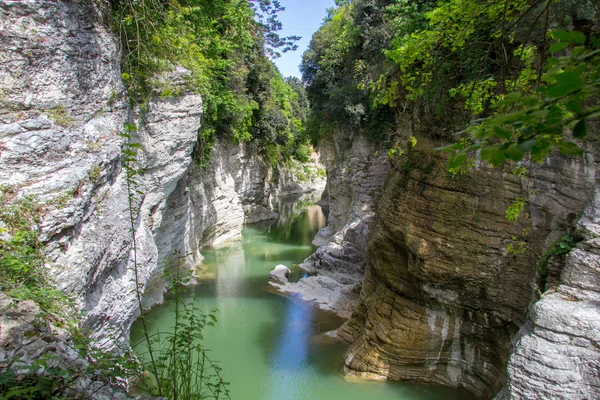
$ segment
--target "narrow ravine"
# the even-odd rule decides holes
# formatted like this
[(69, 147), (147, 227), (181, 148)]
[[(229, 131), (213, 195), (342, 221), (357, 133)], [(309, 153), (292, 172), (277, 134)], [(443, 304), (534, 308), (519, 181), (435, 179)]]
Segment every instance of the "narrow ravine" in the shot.
[[(187, 290), (185, 301), (194, 302), (203, 310), (218, 309), (218, 321), (215, 327), (205, 329), (205, 344), (224, 371), (225, 380), (231, 383), (231, 398), (249, 400), (305, 400), (332, 399), (359, 400), (375, 398), (380, 399), (430, 400), (437, 399), (465, 399), (465, 393), (444, 389), (395, 383), (353, 382), (346, 381), (342, 373), (342, 363), (346, 345), (339, 343), (324, 343), (317, 334), (338, 328), (344, 322), (340, 318), (320, 310), (312, 304), (293, 297), (282, 297), (268, 290), (269, 271), (276, 265), (283, 264), (290, 267), (300, 262), (314, 250), (311, 242), (315, 234), (326, 222), (320, 207), (306, 201), (285, 200), (279, 203), (280, 219), (272, 223), (246, 227), (241, 240), (203, 251), (204, 259), (199, 273), (203, 278), (198, 285)], [(168, 300), (148, 314), (152, 332), (166, 329), (173, 324), (172, 304)], [(133, 326), (131, 343), (137, 343), (141, 337), (138, 324)], [(303, 273), (295, 270), (290, 279), (299, 279)]]

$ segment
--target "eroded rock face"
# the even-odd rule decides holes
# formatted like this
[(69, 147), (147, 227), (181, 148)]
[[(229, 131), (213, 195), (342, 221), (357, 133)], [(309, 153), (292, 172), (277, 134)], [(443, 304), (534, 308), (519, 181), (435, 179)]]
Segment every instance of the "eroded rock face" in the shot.
[[(155, 233), (159, 264), (169, 259), (176, 251), (185, 256), (181, 261), (182, 266), (193, 267), (198, 265), (202, 259), (200, 251), (205, 246), (218, 244), (240, 236), (244, 223), (252, 223), (277, 218), (278, 214), (272, 210), (276, 198), (275, 193), (281, 196), (306, 191), (316, 190), (319, 182), (298, 183), (288, 170), (281, 168), (274, 173), (287, 177), (284, 184), (280, 185), (281, 179), (274, 179), (271, 167), (247, 144), (234, 144), (218, 139), (214, 145), (209, 163), (204, 169), (193, 162), (184, 176), (179, 180), (176, 188), (168, 198), (160, 225)], [(150, 279), (145, 292), (145, 301), (148, 306), (161, 302), (166, 287), (161, 270)]]
[[(535, 297), (537, 285), (541, 285), (535, 266), (540, 255), (562, 234), (571, 229), (576, 215), (590, 201), (595, 185), (596, 162), (590, 152), (585, 159), (549, 158), (547, 166), (534, 166), (531, 179), (514, 176), (507, 172), (482, 168), (452, 178), (439, 154), (431, 152), (425, 139), (419, 139), (419, 146), (401, 161), (396, 161), (378, 205), (376, 220), (370, 234), (367, 256), (368, 263), (359, 303), (351, 318), (339, 331), (339, 335), (352, 343), (346, 358), (348, 372), (371, 378), (428, 382), (464, 388), (483, 398), (492, 398), (503, 385), (512, 339), (525, 322), (528, 306)], [(505, 209), (518, 197), (530, 200), (523, 214), (515, 223), (507, 222)]]
[(381, 192), (389, 167), (383, 155), (377, 156), (374, 147), (359, 135), (347, 137), (340, 133), (328, 143), (321, 147), (321, 157), (327, 169), (327, 185), (324, 196), (328, 214), (328, 225), (318, 233), (313, 243), (320, 247), (299, 266), (315, 275), (304, 278), (296, 283), (289, 283), (279, 286), (279, 290), (290, 293), (299, 293), (304, 300), (316, 302), (321, 308), (331, 310), (343, 317), (348, 318), (355, 306), (364, 272), (366, 247), (370, 224), (374, 216), (375, 202)]
[[(83, 372), (90, 366), (88, 361), (80, 355), (68, 331), (57, 327), (42, 318), (40, 308), (31, 300), (19, 302), (0, 292), (0, 365), (4, 368), (8, 366), (18, 375), (26, 375), (32, 373), (28, 368), (34, 362), (44, 358), (47, 368), (58, 368), (68, 371), (72, 380), (69, 387), (64, 387), (65, 395), (77, 398), (93, 398), (97, 400), (104, 400), (117, 399), (121, 400), (130, 399), (123, 388), (107, 385), (105, 377), (88, 375)], [(41, 364), (39, 370), (32, 372), (41, 377), (44, 373)]]
[[(105, 29), (101, 12), (94, 5), (44, 1), (5, 1), (0, 4), (1, 21), (0, 82), (3, 94), (0, 127), (0, 181), (25, 194), (37, 194), (39, 201), (47, 203), (47, 210), (40, 227), (43, 238), (49, 243), (48, 252), (51, 260), (62, 262), (71, 255), (78, 265), (54, 264), (53, 271), (61, 288), (80, 294), (82, 309), (93, 312), (96, 305), (93, 286), (106, 277), (97, 275), (103, 260), (125, 259), (129, 238), (127, 225), (116, 215), (124, 215), (127, 207), (125, 185), (120, 170), (120, 147), (123, 140), (118, 135), (127, 117), (127, 110), (120, 98), (123, 92), (120, 76), (118, 47), (116, 41)], [(96, 231), (100, 240), (91, 240), (93, 247), (69, 252), (74, 244), (86, 240), (88, 230)], [(105, 219), (95, 228), (87, 223), (95, 219)]]
[(562, 272), (561, 282), (556, 291), (547, 292), (531, 309), (527, 322), (516, 337), (515, 345), (508, 364), (508, 377), (506, 386), (496, 399), (500, 400), (517, 399), (593, 399), (600, 398), (600, 192), (597, 191), (594, 202), (587, 208), (579, 224), (584, 240), (568, 255), (565, 267)]
[[(284, 168), (274, 172), (257, 150), (245, 145), (217, 142), (209, 164), (204, 170), (191, 161), (202, 113), (202, 99), (182, 88), (182, 96), (170, 99), (154, 97), (142, 112), (128, 107), (122, 83), (117, 39), (107, 29), (102, 7), (94, 2), (29, 1), (2, 1), (0, 7), (0, 183), (12, 186), (20, 195), (35, 194), (45, 207), (40, 229), (47, 246), (48, 266), (59, 288), (77, 295), (80, 308), (85, 312), (85, 325), (105, 348), (127, 346), (130, 325), (140, 313), (135, 288), (143, 289), (143, 307), (148, 308), (162, 301), (165, 288), (163, 273), (166, 261), (178, 250), (184, 257), (181, 266), (193, 266), (201, 259), (200, 248), (240, 235), (244, 223), (274, 218), (272, 192), (281, 195), (315, 188), (299, 183), (292, 172)], [(135, 124), (138, 128), (131, 138), (142, 145), (135, 168), (141, 171), (135, 178), (138, 186), (130, 189), (121, 162), (124, 140), (120, 135), (126, 122)], [(160, 77), (175, 86), (184, 84), (186, 71), (178, 68)], [(133, 189), (141, 191), (134, 198), (130, 210), (128, 198)], [(131, 216), (135, 233), (135, 254), (132, 250)]]

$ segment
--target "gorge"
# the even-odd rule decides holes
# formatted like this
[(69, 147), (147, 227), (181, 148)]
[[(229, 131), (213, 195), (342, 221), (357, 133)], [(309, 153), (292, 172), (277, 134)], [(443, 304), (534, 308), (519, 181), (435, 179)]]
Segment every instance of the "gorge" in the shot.
[[(303, 71), (313, 116), (300, 122), (299, 96), (280, 75), (258, 76), (268, 63), (254, 53), (256, 44), (233, 49), (228, 90), (242, 92), (248, 107), (216, 113), (216, 93), (192, 90), (198, 72), (184, 63), (155, 74), (145, 102), (131, 102), (132, 77), (122, 69), (127, 50), (111, 25), (118, 1), (0, 1), (0, 179), (4, 212), (0, 224), (2, 267), (7, 272), (17, 236), (10, 207), (33, 194), (38, 214), (31, 223), (43, 246), (45, 275), (57, 288), (71, 296), (84, 332), (103, 353), (124, 352), (139, 338), (131, 329), (142, 310), (169, 320), (168, 261), (175, 251), (184, 255), (180, 268), (196, 270), (195, 285), (185, 290), (189, 299), (194, 291), (204, 307), (221, 309), (216, 333), (206, 333), (216, 361), (246, 358), (257, 380), (269, 379), (268, 391), (243, 392), (244, 383), (232, 382), (232, 398), (289, 399), (379, 396), (383, 398), (592, 399), (600, 397), (600, 208), (597, 129), (592, 96), (585, 141), (570, 124), (567, 136), (583, 149), (580, 155), (550, 150), (539, 164), (521, 153), (522, 161), (489, 162), (482, 146), (449, 171), (454, 156), (438, 149), (454, 142), (451, 132), (476, 113), (444, 95), (426, 93), (420, 103), (401, 103), (400, 94), (414, 84), (401, 81), (411, 73), (401, 65), (383, 73), (384, 59), (395, 61), (392, 34), (425, 23), (414, 9), (390, 22), (396, 1), (341, 1), (315, 35), (304, 57)], [(0, 328), (0, 368), (31, 363), (44, 354), (56, 354), (59, 367), (80, 369), (95, 362), (72, 351), (72, 338), (58, 318), (2, 281)], [(76, 379), (74, 393), (94, 398), (129, 398), (121, 383), (83, 376)], [(598, 9), (591, 19), (573, 12), (556, 24), (585, 27), (590, 38), (598, 33)], [(138, 144), (134, 191), (130, 171), (122, 166), (127, 142)], [(313, 223), (307, 223), (306, 204), (290, 201), (308, 193), (324, 208), (327, 219), (312, 207)], [(294, 270), (288, 282), (269, 282), (269, 270), (282, 263)], [(437, 19), (433, 2), (415, 2), (415, 7), (427, 7), (429, 21)], [(309, 141), (307, 131), (318, 153), (304, 158), (300, 151)], [(267, 348), (274, 360), (253, 364)], [(364, 379), (405, 384), (365, 384)], [(229, 300), (240, 297), (245, 302), (231, 307)], [(517, 60), (501, 73), (516, 70)], [(596, 86), (598, 73), (587, 78)], [(427, 61), (417, 60), (426, 72)]]

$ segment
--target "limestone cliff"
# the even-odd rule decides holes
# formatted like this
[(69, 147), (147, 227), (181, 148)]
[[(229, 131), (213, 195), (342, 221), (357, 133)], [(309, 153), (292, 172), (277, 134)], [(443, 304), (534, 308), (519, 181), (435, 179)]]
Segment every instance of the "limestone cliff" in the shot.
[[(376, 220), (371, 230), (367, 252), (367, 268), (358, 305), (351, 318), (338, 333), (352, 343), (346, 359), (347, 372), (371, 378), (428, 382), (464, 388), (483, 398), (492, 398), (502, 388), (512, 340), (526, 321), (528, 306), (536, 297), (542, 282), (535, 268), (538, 259), (560, 235), (573, 231), (575, 220), (592, 198), (596, 181), (597, 162), (594, 149), (583, 158), (550, 157), (546, 165), (533, 165), (530, 176), (515, 177), (509, 170), (477, 168), (464, 175), (449, 175), (443, 156), (431, 150), (434, 146), (423, 137), (409, 155), (395, 160), (377, 209)], [(516, 222), (507, 222), (504, 211), (517, 197), (529, 200), (526, 209)], [(527, 377), (518, 375), (519, 358), (516, 354), (510, 364), (516, 380), (527, 386)], [(545, 299), (534, 309), (542, 310)]]
[(208, 166), (202, 170), (192, 159), (202, 115), (202, 98), (196, 94), (186, 92), (183, 84), (186, 71), (179, 68), (160, 78), (182, 87), (182, 95), (174, 98), (153, 97), (143, 111), (128, 105), (121, 80), (120, 55), (117, 40), (107, 28), (103, 3), (97, 2), (34, 1), (2, 1), (0, 7), (0, 183), (13, 187), (20, 195), (35, 194), (44, 205), (44, 214), (39, 228), (47, 245), (48, 267), (59, 287), (77, 296), (79, 306), (85, 313), (85, 325), (102, 344), (110, 348), (127, 343), (130, 325), (140, 313), (135, 296), (135, 280), (126, 178), (121, 164), (123, 140), (120, 134), (126, 121), (139, 127), (132, 137), (142, 145), (138, 158), (141, 173), (138, 177), (140, 194), (133, 204), (139, 282), (144, 292), (144, 306), (149, 307), (161, 301), (164, 292), (163, 269), (165, 260), (176, 250), (189, 255), (184, 262), (190, 267), (199, 261), (202, 247), (239, 235), (244, 223), (276, 217), (272, 209), (273, 192), (279, 195), (304, 191), (311, 184), (318, 186), (319, 180), (301, 184), (289, 168), (274, 169), (259, 155), (260, 151), (248, 144), (237, 145), (217, 140)]
[(584, 238), (575, 249), (570, 252), (561, 275), (560, 285), (554, 290), (547, 292), (531, 309), (527, 323), (523, 326), (516, 338), (515, 345), (508, 363), (508, 377), (506, 386), (496, 400), (537, 398), (544, 399), (591, 399), (600, 398), (600, 227), (600, 193), (597, 187), (594, 201), (587, 207), (578, 225)]
[(298, 282), (275, 285), (281, 291), (300, 294), (303, 299), (317, 303), (321, 308), (331, 310), (344, 317), (349, 317), (357, 301), (365, 266), (365, 253), (370, 224), (373, 220), (376, 200), (381, 192), (389, 167), (384, 155), (379, 155), (375, 147), (360, 135), (347, 135), (343, 132), (339, 132), (330, 140), (321, 146), (320, 154), (327, 171), (327, 184), (323, 200), (319, 203), (324, 205), (328, 215), (327, 226), (320, 231), (313, 242), (319, 248), (299, 266), (311, 274)]

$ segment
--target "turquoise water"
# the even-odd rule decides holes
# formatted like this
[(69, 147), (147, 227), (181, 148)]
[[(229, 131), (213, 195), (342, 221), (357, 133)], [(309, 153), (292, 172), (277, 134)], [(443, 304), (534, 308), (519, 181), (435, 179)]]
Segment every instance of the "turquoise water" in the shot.
[[(292, 297), (283, 297), (268, 291), (269, 272), (278, 264), (292, 266), (302, 261), (314, 250), (311, 244), (314, 235), (326, 222), (318, 206), (295, 202), (281, 204), (282, 217), (273, 225), (247, 227), (243, 233), (243, 239), (216, 248), (204, 250), (200, 284), (186, 291), (185, 300), (193, 302), (204, 310), (218, 309), (216, 326), (205, 329), (205, 346), (211, 350), (210, 357), (223, 368), (224, 377), (230, 384), (231, 399), (236, 400), (380, 400), (395, 399), (410, 400), (465, 399), (466, 394), (444, 389), (395, 383), (365, 382), (352, 383), (345, 380), (341, 371), (346, 344), (324, 344), (315, 338), (316, 334), (337, 328), (343, 321), (335, 316), (319, 310), (312, 305)], [(174, 316), (169, 301), (148, 313), (150, 331), (164, 330), (173, 324)], [(138, 323), (132, 330), (131, 343), (137, 343), (141, 338)], [(302, 274), (295, 270), (293, 279), (298, 279)]]

